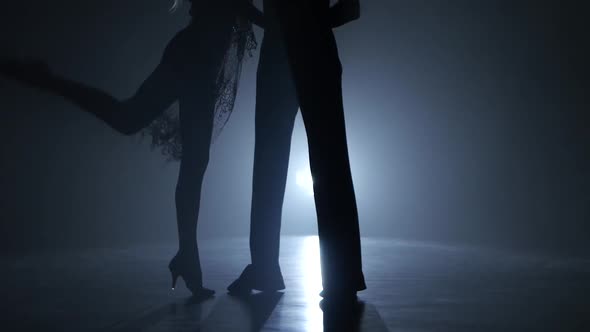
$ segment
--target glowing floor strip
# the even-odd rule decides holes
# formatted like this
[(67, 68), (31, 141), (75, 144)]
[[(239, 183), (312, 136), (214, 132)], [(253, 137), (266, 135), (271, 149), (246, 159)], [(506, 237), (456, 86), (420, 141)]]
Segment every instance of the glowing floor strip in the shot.
[(305, 307), (306, 331), (323, 331), (323, 314), (319, 306), (321, 298), (319, 294), (322, 289), (320, 255), (319, 244), (319, 240), (317, 236), (309, 236), (304, 239), (300, 264), (302, 264), (303, 278), (303, 283), (305, 302)]

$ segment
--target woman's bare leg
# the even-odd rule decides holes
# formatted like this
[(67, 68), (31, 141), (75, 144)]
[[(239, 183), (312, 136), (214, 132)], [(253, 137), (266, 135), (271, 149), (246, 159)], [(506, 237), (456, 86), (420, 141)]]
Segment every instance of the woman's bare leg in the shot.
[(154, 71), (142, 84), (133, 96), (124, 100), (119, 100), (107, 92), (83, 83), (68, 79), (52, 73), (47, 66), (40, 62), (31, 62), (17, 60), (3, 61), (0, 70), (4, 75), (47, 92), (58, 95), (71, 102), (100, 119), (119, 132), (128, 135), (134, 134), (145, 127), (174, 102), (178, 96), (178, 80), (169, 63), (160, 63)]
[(200, 38), (199, 31), (189, 26), (176, 34), (168, 44), (158, 65), (142, 84), (135, 94), (127, 99), (119, 100), (107, 92), (89, 85), (62, 77), (51, 72), (48, 65), (40, 61), (28, 60), (0, 60), (0, 75), (13, 79), (48, 92), (61, 96), (97, 117), (119, 132), (129, 135), (134, 134), (146, 126), (178, 99), (181, 91), (186, 85), (188, 77), (207, 79), (202, 77), (207, 75), (197, 71), (208, 67), (203, 65), (209, 60), (197, 42)]
[(179, 251), (174, 260), (180, 260), (182, 268), (187, 272), (183, 276), (188, 287), (194, 293), (202, 287), (202, 277), (196, 235), (200, 204), (202, 183), (209, 159), (209, 153), (213, 123), (214, 99), (206, 94), (198, 95), (200, 90), (196, 87), (192, 89), (182, 88), (187, 91), (180, 100), (180, 120), (183, 149), (179, 175), (176, 190), (176, 206), (179, 241)]

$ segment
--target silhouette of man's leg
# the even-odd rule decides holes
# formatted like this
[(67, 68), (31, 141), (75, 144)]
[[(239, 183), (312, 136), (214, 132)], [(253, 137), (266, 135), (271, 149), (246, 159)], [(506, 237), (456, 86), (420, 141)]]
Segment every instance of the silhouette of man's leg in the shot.
[(295, 90), (290, 73), (290, 69), (280, 35), (268, 31), (261, 47), (261, 54), (257, 74), (256, 111), (255, 122), (255, 148), (251, 213), (250, 244), (252, 265), (246, 268), (242, 276), (228, 288), (232, 292), (247, 292), (252, 289), (263, 290), (279, 290), (285, 288), (279, 264), (280, 231), (283, 201), (286, 183), (293, 127), (298, 108), (298, 103)]
[(300, 0), (298, 1), (275, 1), (289, 58), (308, 138), (311, 170), (314, 182), (314, 190), (319, 232), (323, 285), (325, 294), (352, 293), (366, 288), (362, 272), (360, 238), (356, 203), (350, 169), (346, 138), (341, 85), (341, 66), (334, 36), (327, 22), (323, 21), (327, 16), (328, 5), (316, 0)]
[(279, 40), (269, 38), (263, 43), (257, 79), (256, 116), (256, 130), (251, 221), (250, 244), (253, 265), (264, 270), (277, 271), (278, 266), (281, 219), (294, 121), (298, 110), (298, 103), (288, 64), (284, 50)]

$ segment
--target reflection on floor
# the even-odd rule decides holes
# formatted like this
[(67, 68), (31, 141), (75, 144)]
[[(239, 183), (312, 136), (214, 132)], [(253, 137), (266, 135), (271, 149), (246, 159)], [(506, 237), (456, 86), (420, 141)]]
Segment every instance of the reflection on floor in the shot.
[[(258, 293), (246, 298), (231, 297), (224, 292), (225, 288), (249, 261), (248, 240), (244, 238), (202, 242), (201, 247), (206, 285), (218, 291), (214, 298), (200, 303), (192, 303), (184, 286), (170, 292), (170, 278), (166, 267), (175, 250), (174, 246), (156, 246), (38, 254), (21, 257), (1, 257), (3, 272), (0, 276), (0, 328), (4, 331), (241, 331), (332, 331), (327, 322), (342, 320), (329, 320), (320, 309), (318, 293), (321, 289), (317, 237), (285, 237), (282, 242), (281, 261), (287, 289), (279, 293)], [(364, 268), (369, 289), (359, 294), (358, 323), (346, 325), (352, 331), (590, 331), (590, 262), (514, 255), (510, 253), (367, 238), (363, 240)], [(341, 319), (350, 319), (350, 314), (343, 315)]]

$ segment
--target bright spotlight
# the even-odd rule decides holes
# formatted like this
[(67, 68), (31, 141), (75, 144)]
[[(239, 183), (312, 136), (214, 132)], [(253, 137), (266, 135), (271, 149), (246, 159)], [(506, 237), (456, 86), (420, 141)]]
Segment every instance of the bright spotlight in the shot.
[(298, 170), (296, 173), (296, 184), (308, 194), (313, 196), (314, 192), (313, 191), (313, 181), (311, 173), (309, 169), (304, 169), (306, 170)]

